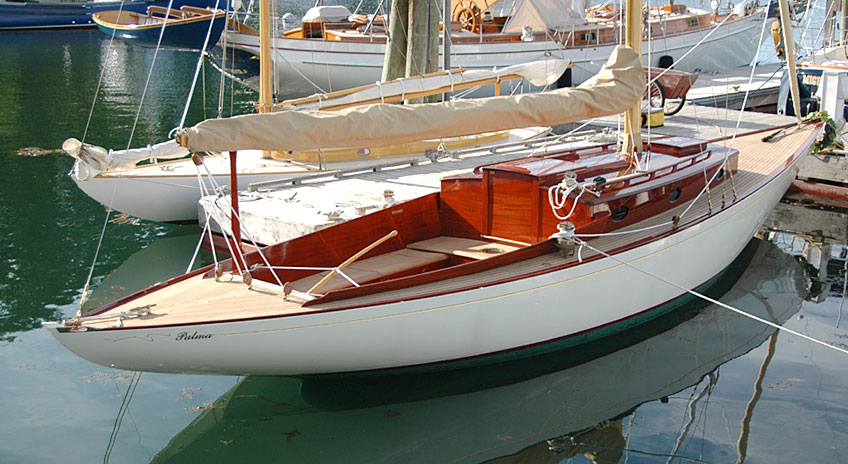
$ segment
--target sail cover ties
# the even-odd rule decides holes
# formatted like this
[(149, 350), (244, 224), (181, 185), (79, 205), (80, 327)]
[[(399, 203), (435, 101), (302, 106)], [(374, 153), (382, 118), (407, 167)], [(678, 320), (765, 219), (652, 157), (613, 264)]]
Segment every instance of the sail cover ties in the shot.
[(287, 111), (236, 116), (231, 118), (207, 120), (178, 132), (176, 138), (177, 143), (193, 152), (209, 151), (214, 152), (252, 149), (282, 151), (360, 147), (377, 144), (404, 143), (427, 139), (465, 136), (485, 132), (539, 126), (550, 126), (621, 113), (635, 105), (644, 91), (645, 77), (638, 55), (629, 47), (619, 45), (599, 73), (576, 88), (567, 88), (541, 93), (411, 105), (376, 104), (354, 107), (330, 113)]

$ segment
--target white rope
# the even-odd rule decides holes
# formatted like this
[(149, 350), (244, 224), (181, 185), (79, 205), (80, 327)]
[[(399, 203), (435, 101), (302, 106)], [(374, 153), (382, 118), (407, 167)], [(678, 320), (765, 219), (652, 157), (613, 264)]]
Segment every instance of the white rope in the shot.
[(380, 97), (381, 103), (385, 103), (383, 89), (380, 81), (376, 81), (375, 84), (380, 94)]
[[(178, 126), (180, 129), (184, 127), (184, 125), (192, 98), (196, 87), (198, 77), (200, 73), (201, 67), (204, 61), (205, 52), (207, 47), (218, 10), (220, 0), (216, 0), (215, 6), (212, 12), (212, 17), (209, 23), (206, 36), (199, 54), (193, 79), (187, 98), (183, 113)], [(226, 23), (227, 19), (225, 14), (224, 20), (226, 28)], [(166, 19), (163, 23), (163, 29), (165, 26)]]
[(590, 245), (586, 242), (575, 237), (574, 240), (584, 246), (627, 267), (660, 281), (668, 285), (688, 293), (711, 303), (717, 305), (774, 328), (791, 334), (840, 352), (844, 354), (848, 354), (848, 350), (821, 341), (809, 336), (787, 328), (753, 315), (724, 303), (670, 281), (662, 277), (617, 258)]
[[(255, 240), (247, 227), (245, 227), (240, 216), (234, 209), (229, 201), (229, 210), (233, 214), (240, 225), (240, 229), (248, 239), (253, 246), (263, 262), (270, 267), (270, 263)], [(212, 185), (219, 189), (219, 187), (204, 161), (202, 164)], [(225, 215), (226, 213), (220, 209), (217, 197), (213, 202), (213, 206), (221, 213)], [(238, 256), (242, 261), (246, 267), (246, 260), (240, 248), (238, 250)], [(230, 246), (230, 241), (226, 240), (230, 254), (234, 259), (236, 255)], [(281, 288), (283, 285), (276, 273), (271, 273)], [(226, 239), (227, 234), (224, 225), (218, 221), (222, 232)], [(233, 259), (234, 263), (239, 260)], [(239, 193), (232, 193), (236, 195)]]
[(251, 270), (256, 269), (283, 270), (295, 270), (318, 271), (335, 271), (336, 273), (344, 278), (356, 287), (362, 286), (343, 272), (341, 268), (337, 267), (328, 268), (320, 267), (311, 267), (289, 266), (270, 266), (272, 265), (260, 266), (257, 264), (251, 266)]
[[(553, 213), (558, 219), (563, 221), (572, 216), (580, 199), (586, 190), (582, 184), (573, 179), (566, 178), (561, 183), (548, 188), (548, 201), (552, 208)], [(570, 194), (579, 188), (580, 191), (573, 202), (572, 208), (567, 215), (561, 216), (557, 210), (564, 208)]]
[[(205, 237), (208, 233), (211, 251), (212, 250), (214, 265), (217, 269), (218, 263), (217, 255), (211, 233), (210, 218), (211, 213), (205, 210), (205, 221), (203, 230), (199, 236), (197, 245), (194, 253), (185, 273), (189, 273), (193, 267), (199, 252), (200, 248)], [(207, 196), (208, 193), (204, 183), (202, 177), (199, 167), (195, 165), (197, 177), (201, 192), (201, 196)]]
[[(454, 85), (453, 74), (451, 69), (447, 69), (447, 77), (449, 78), (450, 86), (450, 92), (454, 92)], [(446, 37), (450, 34), (445, 34), (445, 38)]]
[(403, 78), (398, 78), (397, 80), (401, 88), (401, 101), (405, 100), (405, 90), (403, 80)]
[(649, 231), (655, 229), (673, 225), (673, 221), (668, 221), (653, 226), (649, 226), (642, 228), (623, 231), (613, 232), (609, 232), (593, 234), (586, 234), (582, 233), (578, 234), (575, 234), (575, 236), (580, 237), (592, 238), (608, 236), (618, 236)]

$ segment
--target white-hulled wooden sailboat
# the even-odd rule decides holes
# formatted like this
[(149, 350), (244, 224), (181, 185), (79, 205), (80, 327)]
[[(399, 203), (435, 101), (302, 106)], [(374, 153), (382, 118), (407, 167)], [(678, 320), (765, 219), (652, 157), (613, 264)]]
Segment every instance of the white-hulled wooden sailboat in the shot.
[[(45, 325), (56, 338), (80, 356), (103, 365), (136, 370), (241, 374), (298, 375), (383, 371), (401, 368), (438, 369), (518, 358), (586, 342), (662, 315), (677, 305), (688, 290), (707, 284), (737, 256), (790, 184), (797, 160), (811, 149), (819, 127), (799, 124), (764, 142), (761, 133), (715, 143), (679, 138), (648, 141), (649, 151), (622, 159), (610, 145), (541, 155), (483, 167), (470, 174), (443, 179), (441, 192), (410, 201), (165, 282), (78, 317)], [(619, 47), (600, 74), (583, 86), (543, 94), (424, 105), (374, 105), (327, 113), (270, 113), (207, 121), (180, 133), (177, 140), (191, 151), (254, 149), (274, 150), (283, 142), (293, 149), (361, 144), (390, 135), (396, 144), (430, 135), (458, 136), (484, 125), (492, 129), (552, 124), (622, 112), (640, 99), (645, 80), (634, 35), (629, 39), (637, 48)], [(636, 170), (631, 160), (651, 156), (646, 168)], [(632, 133), (630, 147), (643, 148), (637, 133)], [(639, 16), (628, 18), (638, 32)]]
[[(487, 0), (454, 0), (450, 1), (453, 25), (462, 28), (450, 30), (451, 63), (467, 69), (501, 67), (549, 56), (572, 60), (576, 65), (571, 71), (572, 82), (579, 85), (597, 72), (615, 47), (621, 34), (620, 12), (609, 2), (585, 11), (586, 1), (540, 0), (495, 1)], [(288, 95), (308, 95), (320, 89), (340, 89), (372, 82), (380, 78), (387, 37), (380, 18), (364, 18), (360, 15), (323, 17), (310, 9), (301, 27), (273, 36), (269, 57), (275, 62), (277, 87), (281, 93)], [(756, 52), (757, 37), (766, 12), (754, 2), (741, 2), (731, 11), (713, 12), (690, 8), (670, 1), (668, 5), (653, 6), (644, 13), (649, 32), (645, 36), (656, 41), (652, 51), (643, 53), (643, 65), (656, 66), (673, 60), (676, 69), (683, 71), (716, 71), (750, 64)], [(227, 32), (228, 46), (253, 54), (259, 55), (259, 37), (256, 31)], [(256, 86), (249, 78), (247, 84)]]

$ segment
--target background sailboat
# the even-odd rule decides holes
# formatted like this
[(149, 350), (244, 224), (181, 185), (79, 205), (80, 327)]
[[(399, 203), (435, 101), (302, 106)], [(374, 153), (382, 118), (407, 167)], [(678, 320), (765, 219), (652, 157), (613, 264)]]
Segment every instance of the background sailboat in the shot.
[[(452, 65), (470, 69), (502, 67), (550, 56), (571, 60), (575, 65), (559, 86), (581, 83), (596, 73), (612, 52), (621, 33), (620, 11), (583, 10), (587, 5), (556, 0), (528, 0), (516, 2), (492, 2), (489, 6), (467, 1), (452, 1), (454, 25), (460, 26), (459, 13), (468, 9), (477, 22), (469, 26), (472, 30), (451, 31), (450, 58)], [(360, 22), (354, 14), (352, 21), (333, 18), (308, 20), (300, 27), (272, 37), (269, 56), (274, 63), (275, 87), (280, 95), (296, 96), (341, 89), (369, 83), (380, 79), (386, 48), (386, 33), (372, 21)], [(680, 71), (715, 71), (749, 64), (756, 53), (758, 33), (766, 13), (749, 2), (742, 2), (733, 9), (714, 16), (708, 11), (687, 8), (682, 5), (654, 6), (647, 14), (646, 37), (654, 40), (652, 48), (643, 50), (643, 65), (668, 67), (672, 64)], [(227, 35), (227, 46), (259, 56), (259, 35), (246, 31)]]

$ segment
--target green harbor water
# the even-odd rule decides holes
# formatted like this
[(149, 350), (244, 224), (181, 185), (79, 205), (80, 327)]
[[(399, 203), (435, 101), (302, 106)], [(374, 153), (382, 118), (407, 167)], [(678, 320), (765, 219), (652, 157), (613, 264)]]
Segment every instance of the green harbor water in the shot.
[[(319, 379), (143, 374), (108, 369), (78, 358), (40, 329), (40, 322), (75, 314), (107, 214), (103, 207), (83, 194), (67, 175), (73, 160), (56, 152), (67, 137), (85, 138), (89, 142), (112, 148), (143, 145), (164, 140), (180, 120), (197, 59), (195, 52), (160, 51), (145, 91), (154, 50), (114, 43), (98, 31), (0, 33), (0, 238), (0, 463), (210, 463), (214, 462), (361, 463), (521, 462), (526, 463), (736, 463), (848, 463), (848, 356), (711, 305), (692, 304), (668, 320), (610, 340), (595, 350), (571, 351), (516, 367), (380, 380)], [(721, 301), (842, 348), (848, 348), (848, 319), (840, 320), (845, 259), (845, 214), (832, 227), (842, 231), (842, 241), (822, 247), (808, 240), (818, 226), (785, 226), (795, 232), (764, 233), (720, 279)], [(163, 225), (114, 214), (108, 224), (92, 274), (93, 293), (89, 307), (186, 271), (200, 230), (194, 226)], [(220, 74), (205, 66), (203, 85), (194, 94), (187, 124), (217, 114)], [(249, 112), (256, 94), (226, 84), (224, 114)], [(801, 257), (821, 248), (831, 264), (817, 270)], [(102, 71), (101, 89), (94, 99)]]

